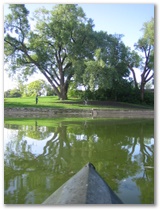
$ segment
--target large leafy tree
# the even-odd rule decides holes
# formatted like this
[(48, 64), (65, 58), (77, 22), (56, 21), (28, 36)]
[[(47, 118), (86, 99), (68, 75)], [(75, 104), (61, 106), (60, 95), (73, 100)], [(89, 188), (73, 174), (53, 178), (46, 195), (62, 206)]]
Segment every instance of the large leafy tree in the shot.
[(141, 51), (144, 55), (142, 59), (141, 68), (142, 73), (141, 74), (141, 83), (140, 87), (141, 93), (141, 99), (143, 102), (144, 98), (144, 90), (146, 83), (148, 83), (152, 78), (153, 80), (154, 74), (154, 19), (153, 19), (149, 22), (144, 24), (144, 29), (143, 27), (144, 34), (142, 38), (137, 41), (139, 42), (135, 45), (137, 49)]
[(132, 53), (129, 49), (126, 57), (127, 59), (127, 64), (133, 75), (133, 76), (135, 83), (135, 87), (138, 88), (137, 82), (135, 74), (135, 68), (139, 68), (141, 71), (141, 78), (140, 87), (141, 99), (142, 103), (144, 99), (144, 92), (145, 86), (148, 82), (152, 80), (154, 76), (154, 20), (152, 17), (151, 21), (144, 23), (142, 30), (143, 30), (143, 36), (138, 41), (135, 45), (135, 49), (141, 53), (139, 55), (136, 51), (132, 51)]
[(127, 51), (125, 46), (121, 40), (122, 35), (109, 35), (105, 32), (101, 32), (96, 33), (97, 41), (97, 47), (100, 47), (95, 51), (94, 58), (94, 59), (86, 61), (85, 63), (86, 67), (86, 69), (83, 75), (83, 83), (92, 91), (96, 89), (96, 88), (100, 88), (105, 90), (108, 89), (113, 89), (116, 98), (116, 90), (123, 80), (129, 76), (129, 73), (128, 68), (124, 60)]
[(78, 60), (80, 62), (87, 58), (91, 57), (93, 53), (92, 34), (93, 21), (87, 18), (81, 8), (74, 4), (58, 5), (52, 10), (48, 11), (44, 9), (40, 9), (35, 13), (34, 20), (35, 26), (32, 25), (32, 31), (29, 22), (29, 17), (28, 19), (29, 12), (23, 4), (16, 5), (10, 5), (11, 13), (5, 19), (4, 29), (5, 31), (4, 41), (5, 53), (5, 62), (7, 62), (7, 68), (10, 74), (14, 74), (18, 72), (23, 77), (29, 76), (36, 72), (41, 72), (51, 85), (56, 93), (62, 100), (67, 99), (67, 94), (70, 82), (75, 73), (75, 65)]

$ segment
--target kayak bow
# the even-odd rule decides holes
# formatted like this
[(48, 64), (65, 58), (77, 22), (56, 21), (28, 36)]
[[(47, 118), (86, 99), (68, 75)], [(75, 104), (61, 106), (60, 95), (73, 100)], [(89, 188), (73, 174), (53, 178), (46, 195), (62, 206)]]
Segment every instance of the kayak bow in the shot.
[(88, 163), (78, 172), (66, 182), (45, 200), (42, 204), (49, 205), (74, 204), (122, 204), (123, 202), (118, 197), (112, 190), (109, 186), (102, 178), (98, 173), (92, 163)]

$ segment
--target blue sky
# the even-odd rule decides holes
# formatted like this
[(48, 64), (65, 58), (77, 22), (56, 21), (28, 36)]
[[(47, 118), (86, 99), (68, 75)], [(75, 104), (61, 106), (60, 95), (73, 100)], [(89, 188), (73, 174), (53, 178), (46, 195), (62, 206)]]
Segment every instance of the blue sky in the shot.
[[(93, 19), (95, 25), (94, 30), (100, 31), (101, 30), (105, 31), (109, 34), (123, 34), (124, 36), (122, 39), (126, 46), (128, 46), (134, 49), (134, 45), (142, 35), (142, 31), (140, 30), (142, 27), (144, 22), (146, 22), (150, 21), (153, 16), (154, 18), (154, 4), (136, 4), (138, 3), (132, 4), (119, 4), (113, 3), (115, 4), (104, 3), (100, 4), (96, 3), (91, 3), (87, 4), (77, 4), (82, 7), (87, 17)], [(47, 8), (48, 10), (52, 8), (55, 4), (26, 4), (27, 9), (29, 10), (31, 15), (37, 9), (43, 6)], [(11, 88), (11, 85), (15, 85), (15, 83), (7, 77), (6, 73), (4, 73), (4, 90)], [(6, 14), (10, 11), (8, 9), (5, 5), (4, 8), (4, 14)], [(36, 80), (37, 76), (36, 75), (32, 77), (32, 81)], [(8, 88), (8, 84), (10, 84), (9, 86)]]
[(128, 46), (133, 47), (134, 43), (136, 43), (141, 36), (142, 35), (142, 31), (140, 31), (144, 22), (149, 21), (150, 21), (153, 16), (154, 18), (154, 4), (83, 4), (82, 6), (84, 10), (88, 17), (90, 17), (94, 20), (95, 26), (95, 30), (101, 30), (109, 32), (107, 33), (115, 34), (115, 33), (124, 35), (123, 42)]
[[(132, 47), (142, 35), (142, 31), (139, 30), (142, 28), (144, 22), (150, 21), (153, 16), (154, 18), (154, 4), (136, 4), (138, 3), (132, 4), (115, 4), (104, 3), (100, 4), (96, 3), (92, 3), (88, 4), (77, 4), (82, 7), (85, 13), (88, 18), (92, 18), (94, 21), (95, 27), (94, 29), (98, 31), (102, 30), (107, 32), (111, 34), (115, 34), (115, 33), (124, 35), (123, 41), (127, 46)], [(37, 9), (44, 6), (49, 10), (56, 4), (26, 4), (27, 9), (29, 10), (31, 14)], [(5, 14), (9, 12), (9, 10), (4, 7), (4, 12)]]
[[(95, 27), (94, 29), (98, 31), (102, 30), (107, 32), (111, 34), (123, 34), (124, 36), (123, 40), (126, 45), (130, 47), (133, 47), (134, 43), (136, 43), (141, 36), (143, 32), (139, 30), (142, 28), (144, 22), (150, 21), (153, 16), (154, 18), (154, 4), (114, 4), (104, 3), (100, 4), (96, 3), (88, 4), (77, 4), (82, 7), (85, 13), (88, 18), (92, 18), (94, 21)], [(27, 8), (31, 11), (31, 14), (36, 9), (41, 7), (44, 6), (48, 9), (50, 9), (55, 5), (53, 4), (30, 4), (26, 4)]]

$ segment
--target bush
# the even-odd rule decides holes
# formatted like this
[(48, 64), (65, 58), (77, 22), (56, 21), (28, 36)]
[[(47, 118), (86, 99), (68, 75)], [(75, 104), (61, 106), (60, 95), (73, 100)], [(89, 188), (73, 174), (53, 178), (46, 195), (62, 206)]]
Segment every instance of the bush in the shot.
[(107, 96), (107, 91), (103, 89), (98, 89), (97, 91), (96, 89), (94, 96), (94, 100), (97, 100), (106, 101), (108, 97)]
[(144, 100), (145, 104), (149, 105), (154, 106), (154, 92), (145, 91), (144, 96)]
[(16, 89), (9, 90), (4, 92), (4, 97), (7, 98), (17, 98), (22, 96), (21, 92), (19, 91), (21, 90), (14, 88)]
[(69, 89), (68, 93), (68, 97), (71, 98), (82, 98), (83, 92), (82, 90), (73, 89)]

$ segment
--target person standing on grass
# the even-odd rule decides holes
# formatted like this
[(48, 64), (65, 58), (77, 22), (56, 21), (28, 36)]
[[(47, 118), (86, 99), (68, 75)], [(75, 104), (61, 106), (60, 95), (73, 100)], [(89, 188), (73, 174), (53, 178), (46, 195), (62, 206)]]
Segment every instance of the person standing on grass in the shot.
[(38, 104), (38, 93), (36, 96), (36, 104)]

